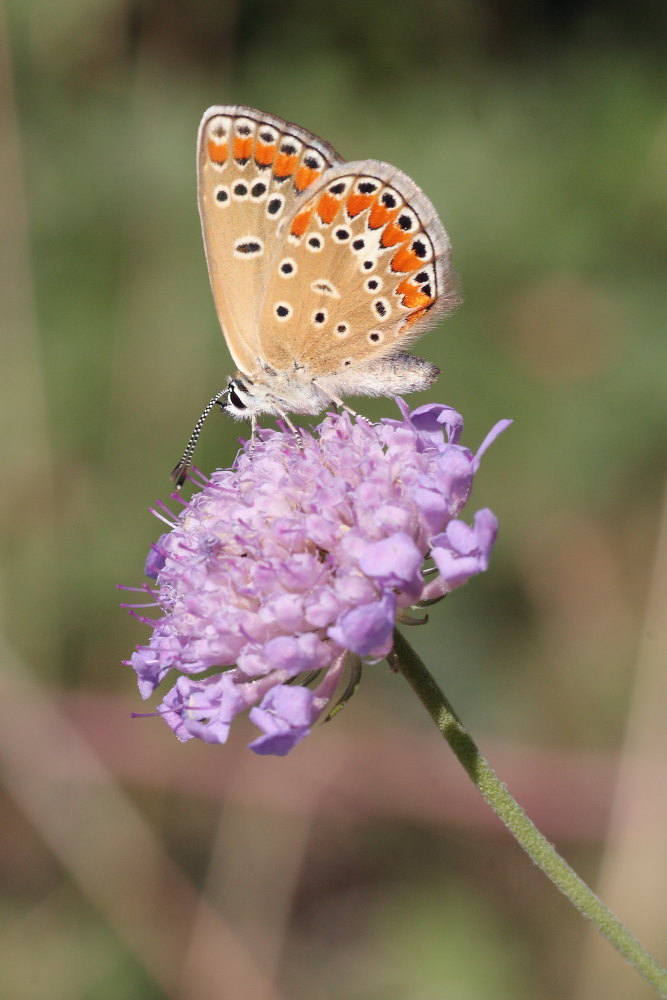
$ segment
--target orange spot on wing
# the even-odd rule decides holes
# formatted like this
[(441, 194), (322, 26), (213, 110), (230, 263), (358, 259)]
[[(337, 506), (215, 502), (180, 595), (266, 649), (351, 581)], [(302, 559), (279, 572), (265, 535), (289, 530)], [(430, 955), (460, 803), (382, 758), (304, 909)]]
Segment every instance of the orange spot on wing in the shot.
[(414, 270), (421, 265), (421, 261), (410, 247), (403, 245), (399, 249), (394, 255), (391, 261), (391, 266), (392, 270), (397, 271), (406, 272)]
[(301, 192), (311, 185), (316, 178), (320, 175), (320, 171), (306, 166), (302, 165), (297, 172), (294, 182), (295, 187)]
[(393, 221), (400, 209), (389, 209), (380, 201), (376, 201), (371, 208), (368, 219), (368, 224), (371, 229), (376, 229)]
[(346, 203), (346, 209), (349, 217), (353, 218), (359, 214), (370, 205), (373, 200), (373, 195), (369, 194), (352, 192), (348, 197)]
[(274, 166), (274, 175), (279, 178), (288, 177), (294, 172), (298, 159), (298, 154), (292, 154), (278, 153), (275, 159)]
[(290, 233), (296, 236), (301, 237), (307, 229), (310, 219), (314, 210), (314, 204), (310, 204), (299, 212), (294, 219), (290, 228)]
[(424, 316), (428, 310), (429, 306), (424, 308), (418, 309), (413, 313), (408, 316), (405, 321), (402, 328), (405, 329), (412, 325), (416, 321)]
[(246, 160), (250, 158), (252, 150), (253, 136), (242, 137), (240, 136), (235, 136), (233, 142), (233, 155), (236, 160)]
[(226, 161), (228, 154), (228, 146), (227, 142), (219, 143), (212, 139), (208, 139), (208, 152), (210, 160), (216, 163), (223, 163)]
[[(406, 278), (396, 287), (397, 293), (403, 296), (402, 304), (409, 309), (422, 309), (432, 303), (432, 297), (424, 293), (419, 285)], [(413, 321), (409, 317), (408, 322)]]
[(317, 211), (320, 218), (325, 224), (330, 224), (333, 220), (338, 212), (342, 200), (336, 198), (327, 191), (320, 198), (317, 207)]
[(407, 233), (394, 223), (390, 222), (384, 229), (380, 242), (382, 247), (389, 247), (405, 241), (408, 238), (409, 234)]
[(266, 166), (272, 164), (274, 160), (277, 148), (276, 144), (266, 144), (260, 141), (258, 141), (256, 145), (255, 154), (254, 154), (256, 163), (261, 166)]

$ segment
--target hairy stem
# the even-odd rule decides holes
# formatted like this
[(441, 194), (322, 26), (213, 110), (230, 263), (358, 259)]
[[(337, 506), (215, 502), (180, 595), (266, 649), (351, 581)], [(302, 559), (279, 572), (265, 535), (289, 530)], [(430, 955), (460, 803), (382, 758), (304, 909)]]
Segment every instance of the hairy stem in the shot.
[(433, 719), (458, 759), (484, 798), (530, 857), (576, 907), (612, 945), (655, 989), (659, 996), (667, 999), (667, 972), (581, 879), (540, 832), (513, 798), (480, 752), (447, 699), (422, 661), (401, 633), (395, 630), (392, 663), (401, 672)]

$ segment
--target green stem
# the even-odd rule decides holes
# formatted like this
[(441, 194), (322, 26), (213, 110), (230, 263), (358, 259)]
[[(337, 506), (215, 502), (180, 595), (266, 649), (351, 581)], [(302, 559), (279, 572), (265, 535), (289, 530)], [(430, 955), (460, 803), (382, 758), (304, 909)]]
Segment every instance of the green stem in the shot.
[(575, 906), (613, 946), (655, 989), (659, 996), (667, 999), (667, 972), (579, 877), (538, 830), (507, 790), (483, 756), (424, 664), (400, 632), (395, 630), (392, 660), (420, 699), (481, 794), (531, 858)]

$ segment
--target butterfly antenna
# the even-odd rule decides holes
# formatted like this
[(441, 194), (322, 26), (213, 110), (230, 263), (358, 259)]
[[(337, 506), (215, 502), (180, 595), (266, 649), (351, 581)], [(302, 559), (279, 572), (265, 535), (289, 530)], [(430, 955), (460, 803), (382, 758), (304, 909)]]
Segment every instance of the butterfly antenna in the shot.
[(181, 488), (187, 477), (193, 454), (197, 444), (204, 423), (213, 408), (220, 400), (224, 396), (230, 392), (229, 387), (226, 387), (210, 399), (198, 419), (191, 434), (186, 447), (179, 461), (171, 472), (170, 477), (175, 483), (177, 490)]

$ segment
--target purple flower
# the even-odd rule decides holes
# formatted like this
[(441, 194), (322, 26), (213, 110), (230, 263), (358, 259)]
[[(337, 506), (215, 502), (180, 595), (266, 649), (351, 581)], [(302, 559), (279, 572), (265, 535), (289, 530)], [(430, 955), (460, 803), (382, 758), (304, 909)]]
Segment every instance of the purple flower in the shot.
[[(147, 698), (174, 670), (178, 674), (158, 711), (180, 739), (225, 743), (234, 717), (245, 710), (263, 733), (250, 746), (257, 754), (285, 754), (308, 734), (313, 723), (327, 711), (346, 664), (359, 671), (359, 657), (377, 661), (391, 652), (393, 629), (411, 607), (438, 599), (487, 568), (498, 524), (489, 510), (477, 511), (472, 527), (458, 518), (470, 495), (481, 453), (509, 423), (500, 421), (487, 436), (476, 457), (459, 443), (464, 422), (449, 406), (427, 405), (410, 412), (403, 400), (397, 400), (403, 418), (374, 424), (331, 413), (300, 441), (290, 431), (263, 429), (252, 450), (247, 444), (231, 469), (217, 471), (191, 499), (150, 551), (145, 570), (155, 583), (144, 587), (162, 613), (157, 619), (145, 619), (153, 629), (148, 645), (139, 646), (129, 662), (136, 671), (142, 696)], [(424, 563), (430, 556), (435, 566), (426, 571)]]
[(435, 536), (432, 540), (432, 556), (443, 578), (447, 580), (451, 589), (466, 582), (469, 577), (488, 568), (491, 551), (496, 537), (498, 524), (495, 516), (488, 508), (475, 513), (473, 528), (459, 520), (452, 520), (442, 534)]
[(327, 672), (321, 684), (314, 690), (304, 686), (278, 684), (270, 689), (258, 707), (252, 708), (249, 714), (250, 718), (264, 733), (249, 745), (258, 754), (285, 755), (308, 734), (312, 725), (327, 706), (339, 680), (346, 656), (341, 654)]

